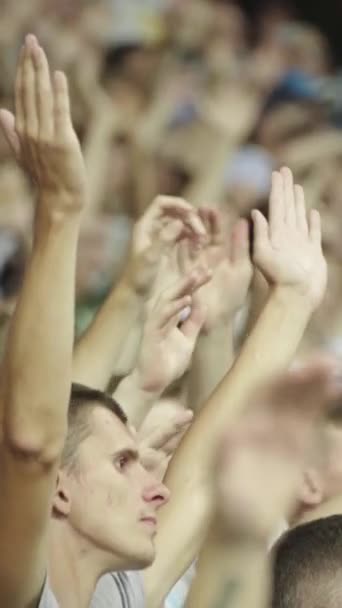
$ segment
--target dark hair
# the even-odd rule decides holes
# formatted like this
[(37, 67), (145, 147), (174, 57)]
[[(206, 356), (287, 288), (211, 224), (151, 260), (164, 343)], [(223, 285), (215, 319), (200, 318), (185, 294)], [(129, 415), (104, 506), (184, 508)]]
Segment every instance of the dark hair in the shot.
[(68, 431), (62, 457), (62, 466), (67, 467), (72, 467), (75, 461), (75, 454), (79, 445), (90, 433), (89, 416), (90, 412), (97, 406), (105, 408), (112, 413), (126, 426), (127, 421), (127, 417), (119, 404), (107, 393), (77, 383), (73, 383), (70, 397), (68, 413)]
[(273, 550), (274, 561), (273, 570), (273, 579), (272, 608), (339, 608), (342, 604), (342, 515), (336, 515), (320, 519), (295, 527), (281, 537)]

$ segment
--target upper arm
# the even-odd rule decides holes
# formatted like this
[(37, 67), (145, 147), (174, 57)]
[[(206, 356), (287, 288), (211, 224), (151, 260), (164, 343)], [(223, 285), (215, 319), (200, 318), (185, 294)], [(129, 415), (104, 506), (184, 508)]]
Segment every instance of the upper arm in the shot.
[(51, 515), (52, 500), (56, 482), (56, 463), (41, 462), (40, 457), (17, 453), (4, 442), (0, 446), (0, 605), (7, 608), (36, 607), (46, 574), (47, 563), (48, 528)]
[(211, 496), (208, 488), (196, 484), (191, 481), (178, 492), (171, 496), (170, 502), (161, 509), (156, 540), (156, 557), (152, 566), (143, 572), (145, 591), (149, 608), (159, 608), (166, 596), (197, 556), (207, 533), (207, 526), (205, 525), (211, 512)]

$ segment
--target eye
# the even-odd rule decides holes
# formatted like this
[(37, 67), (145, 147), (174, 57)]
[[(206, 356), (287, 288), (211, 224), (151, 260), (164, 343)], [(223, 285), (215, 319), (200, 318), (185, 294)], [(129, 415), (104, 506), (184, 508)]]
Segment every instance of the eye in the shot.
[(130, 459), (128, 455), (120, 455), (115, 461), (115, 465), (117, 469), (119, 472), (123, 472), (127, 467), (130, 461)]

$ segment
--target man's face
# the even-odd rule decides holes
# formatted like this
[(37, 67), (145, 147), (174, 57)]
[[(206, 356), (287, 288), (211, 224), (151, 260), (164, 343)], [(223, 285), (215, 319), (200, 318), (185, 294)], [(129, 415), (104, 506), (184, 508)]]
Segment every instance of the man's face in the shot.
[(144, 469), (140, 462), (135, 440), (128, 430), (115, 415), (101, 407), (95, 407), (90, 416), (91, 434), (78, 446), (76, 468), (68, 477), (67, 483), (70, 496), (70, 507), (69, 522), (74, 530), (93, 548), (97, 548), (105, 558), (105, 563), (111, 569), (129, 569), (146, 567), (153, 561), (155, 552), (154, 546), (157, 524), (157, 510), (167, 500), (168, 490)]

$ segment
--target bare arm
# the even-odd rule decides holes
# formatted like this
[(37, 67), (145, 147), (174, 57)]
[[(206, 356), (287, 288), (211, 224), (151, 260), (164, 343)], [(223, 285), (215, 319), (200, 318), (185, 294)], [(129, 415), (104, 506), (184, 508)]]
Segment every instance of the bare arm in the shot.
[(16, 117), (2, 109), (1, 126), (17, 158), (37, 184), (38, 192), (33, 247), (24, 282), (10, 329), (3, 365), (1, 382), (0, 507), (0, 604), (9, 608), (20, 606), (35, 606), (44, 581), (47, 559), (47, 534), (52, 498), (56, 481), (56, 472), (66, 433), (68, 404), (70, 391), (74, 317), (74, 294), (76, 251), (80, 220), (80, 212), (84, 203), (84, 173), (81, 152), (71, 124), (67, 84), (64, 74), (56, 72), (51, 85), (47, 60), (35, 37), (29, 36), (22, 50), (18, 67), (16, 85)]
[(120, 355), (127, 336), (132, 326), (140, 325), (142, 321), (143, 307), (143, 299), (134, 289), (132, 285), (123, 277), (110, 293), (89, 327), (81, 337), (75, 346), (73, 362), (73, 381), (102, 390), (105, 390), (112, 375), (117, 361)]
[(196, 296), (200, 300), (201, 306), (205, 308), (205, 321), (194, 352), (189, 378), (188, 405), (197, 412), (208, 398), (230, 368), (234, 360), (233, 331), (233, 322), (236, 313), (245, 301), (252, 274), (252, 266), (249, 258), (248, 243), (248, 232), (247, 223), (243, 221), (238, 222), (230, 235), (226, 228), (223, 220), (218, 211), (211, 209), (200, 210), (200, 214), (205, 224), (210, 240), (203, 254), (204, 259), (213, 273), (213, 277), (210, 283), (199, 290)]
[[(186, 608), (252, 608), (268, 608), (267, 604), (269, 585), (269, 566), (265, 547), (260, 547), (252, 542), (236, 540), (222, 540), (222, 531), (212, 529), (206, 541), (203, 550), (197, 564), (197, 573), (186, 603)], [(220, 539), (216, 535), (220, 533)]]
[[(201, 238), (205, 233), (201, 220), (191, 205), (181, 199), (160, 196), (154, 201), (134, 228), (131, 251), (122, 280), (113, 290), (96, 316), (94, 321), (76, 345), (74, 356), (73, 375), (74, 380), (103, 390), (107, 385), (112, 375), (115, 363), (119, 359), (123, 344), (132, 326), (142, 323), (145, 302), (157, 273), (161, 256), (164, 250), (180, 236), (183, 230), (188, 231), (196, 238)], [(132, 350), (131, 370), (133, 368), (139, 345), (137, 340), (136, 351)]]
[[(204, 267), (197, 267), (186, 276), (179, 279), (170, 287), (155, 294), (155, 299), (149, 305), (140, 349), (136, 366), (133, 372), (120, 383), (114, 394), (115, 399), (123, 406), (131, 423), (138, 429), (153, 404), (170, 384), (182, 376), (189, 366), (197, 338), (203, 322), (203, 316), (199, 307), (193, 302), (196, 291), (209, 280), (210, 274)], [(183, 311), (190, 308), (191, 312), (188, 319), (180, 323)]]
[(311, 214), (310, 231), (306, 221), (303, 193), (299, 188), (294, 189), (291, 174), (287, 171), (274, 175), (270, 206), (271, 218), (269, 227), (263, 216), (255, 215), (256, 230), (255, 261), (272, 282), (273, 286), (269, 299), (252, 333), (245, 343), (232, 369), (223, 380), (200, 413), (181, 445), (169, 467), (166, 482), (171, 491), (171, 500), (160, 512), (160, 528), (157, 540), (157, 560), (145, 574), (146, 589), (151, 608), (159, 605), (164, 596), (197, 555), (204, 537), (212, 506), (212, 496), (209, 489), (210, 467), (221, 430), (236, 417), (247, 394), (262, 381), (288, 365), (294, 355), (313, 310), (320, 302), (326, 287), (326, 265), (321, 250), (319, 216), (315, 213)]
[(267, 546), (280, 521), (292, 511), (297, 501), (298, 483), (303, 469), (312, 455), (317, 429), (326, 410), (329, 397), (328, 370), (318, 364), (312, 364), (298, 374), (291, 372), (274, 381), (265, 390), (250, 397), (245, 414), (228, 432), (217, 460), (219, 465), (212, 471), (214, 493), (216, 505), (210, 531), (202, 549), (197, 565), (197, 575), (190, 592), (186, 608), (223, 608), (227, 606), (239, 608), (251, 607), (264, 608), (268, 605), (270, 581)]

